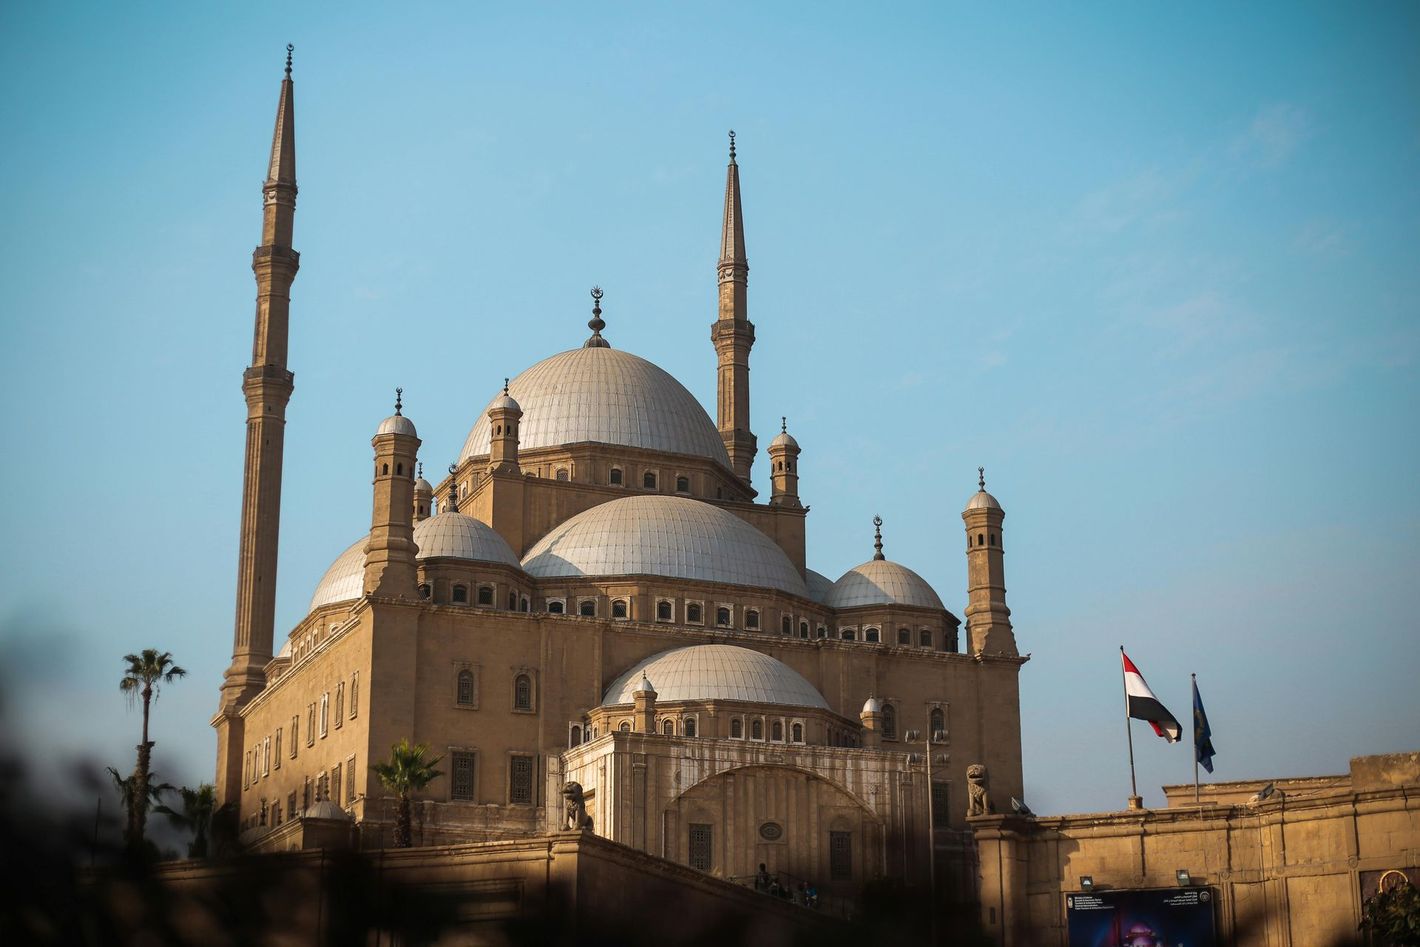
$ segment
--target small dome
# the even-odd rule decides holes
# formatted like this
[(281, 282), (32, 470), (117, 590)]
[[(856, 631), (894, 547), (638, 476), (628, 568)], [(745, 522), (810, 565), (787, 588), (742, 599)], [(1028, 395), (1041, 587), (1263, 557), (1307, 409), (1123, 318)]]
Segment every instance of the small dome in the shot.
[[(444, 512), (415, 524), (413, 534), (418, 550), (415, 558), (422, 560), (439, 557), (503, 564), (517, 568), (519, 563), (515, 554), (499, 534), (486, 524), (472, 517), (454, 512)], [(310, 604), (309, 612), (333, 603), (360, 599), (363, 595), (365, 548), (369, 539), (365, 536), (356, 541), (337, 558), (319, 582)]]
[(862, 708), (861, 714), (880, 713), (882, 709), (882, 702), (875, 697), (870, 696), (865, 702)]
[(415, 492), (422, 492), (432, 494), (433, 488), (429, 482), (421, 476), (415, 481), (414, 488)]
[[(729, 469), (729, 459), (716, 426), (703, 407), (686, 388), (657, 365), (627, 352), (603, 347), (578, 348), (552, 356), (526, 369), (507, 385), (523, 408), (518, 441), (521, 451), (585, 442), (596, 442), (707, 458)], [(491, 428), (487, 412), (498, 402), (497, 397), (476, 421), (461, 451), (460, 461), (490, 454)]]
[(1002, 509), (998, 501), (992, 495), (982, 489), (975, 493), (971, 498), (966, 506), (966, 511), (981, 509), (991, 509), (998, 510)]
[(627, 497), (600, 504), (558, 525), (527, 552), (522, 566), (530, 575), (541, 578), (595, 576), (648, 575), (781, 590), (807, 599), (808, 592), (803, 579), (781, 548), (764, 534), (730, 512), (700, 501), (682, 497), (656, 495)]
[(495, 398), (489, 405), (487, 411), (491, 412), (495, 410), (503, 410), (517, 412), (521, 412), (521, 407), (518, 402), (507, 393), (505, 392)]
[(411, 436), (417, 436), (414, 424), (407, 417), (397, 414), (389, 417), (382, 421), (377, 430), (376, 435), (397, 434)]
[(341, 807), (329, 799), (322, 799), (315, 803), (305, 811), (304, 818), (310, 818), (349, 821), (350, 817)]
[(871, 560), (848, 571), (834, 583), (824, 603), (831, 608), (840, 609), (860, 606), (896, 604), (945, 610), (945, 606), (930, 585), (914, 571), (898, 563), (884, 559)]
[(799, 446), (794, 437), (785, 431), (781, 431), (770, 443), (769, 448), (786, 447), (798, 450)]
[(826, 576), (812, 569), (806, 569), (806, 583), (809, 593), (809, 597), (814, 601), (821, 604), (825, 603), (833, 585), (833, 581)]
[(654, 694), (658, 694), (655, 688), (643, 671), (641, 679), (636, 688), (636, 692), (646, 692)]
[(828, 704), (814, 686), (796, 671), (771, 656), (747, 648), (725, 645), (698, 645), (665, 651), (645, 659), (618, 677), (606, 690), (601, 706), (620, 706), (634, 703), (635, 682), (652, 675), (660, 684), (657, 698), (660, 703), (715, 700), (733, 700), (757, 703), (828, 709)]

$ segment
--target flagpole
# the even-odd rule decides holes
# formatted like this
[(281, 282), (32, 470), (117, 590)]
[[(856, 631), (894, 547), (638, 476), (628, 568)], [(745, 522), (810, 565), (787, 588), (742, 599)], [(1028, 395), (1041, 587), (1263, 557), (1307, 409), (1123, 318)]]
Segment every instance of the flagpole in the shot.
[[(1194, 754), (1195, 798), (1195, 805), (1201, 805), (1199, 775), (1199, 752), (1198, 723), (1195, 713), (1194, 728)], [(1191, 673), (1192, 697), (1195, 708), (1197, 705), (1196, 673)]]
[(1128, 743), (1131, 780), (1131, 794), (1129, 802), (1130, 808), (1142, 808), (1141, 801), (1137, 791), (1134, 756), (1132, 744), (1132, 728), (1130, 724), (1127, 682), (1124, 671), (1124, 648), (1122, 644), (1120, 648), (1121, 656), (1121, 678), (1124, 689), (1126, 731)]

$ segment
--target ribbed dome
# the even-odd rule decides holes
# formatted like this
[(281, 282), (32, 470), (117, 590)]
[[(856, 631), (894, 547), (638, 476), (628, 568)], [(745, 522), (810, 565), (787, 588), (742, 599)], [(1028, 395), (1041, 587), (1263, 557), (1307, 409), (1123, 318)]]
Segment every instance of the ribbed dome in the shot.
[(377, 435), (392, 434), (390, 433), (412, 436), (417, 436), (414, 424), (406, 417), (397, 414), (389, 417), (382, 421), (377, 430)]
[(898, 604), (939, 609), (944, 609), (943, 603), (928, 583), (914, 571), (900, 564), (887, 560), (871, 560), (848, 571), (834, 583), (823, 604), (836, 609), (879, 604)]
[(799, 446), (795, 438), (787, 433), (787, 431), (783, 431), (774, 437), (769, 446), (773, 448), (782, 446), (788, 448), (799, 449)]
[[(516, 556), (501, 535), (479, 520), (456, 512), (446, 512), (426, 519), (415, 525), (413, 534), (418, 550), (416, 558), (420, 560), (442, 557), (503, 564), (516, 568), (520, 566)], [(363, 594), (366, 536), (359, 539), (338, 557), (319, 582), (311, 601), (308, 612), (332, 603), (360, 599)]]
[[(650, 362), (619, 349), (578, 348), (552, 356), (528, 368), (509, 382), (508, 390), (523, 411), (519, 434), (520, 451), (583, 442), (598, 442), (708, 458), (728, 468), (730, 463), (717, 429), (700, 403), (673, 377)], [(490, 454), (489, 403), (474, 425), (461, 452), (460, 459)]]
[(966, 510), (985, 509), (1001, 509), (999, 502), (993, 496), (982, 489), (973, 495), (966, 506)]
[(828, 709), (828, 703), (812, 684), (796, 671), (773, 657), (750, 649), (726, 645), (697, 645), (662, 652), (642, 661), (618, 677), (606, 690), (602, 706), (632, 705), (634, 692), (643, 676), (654, 682), (659, 703), (711, 700), (735, 700), (748, 702)]
[(810, 597), (813, 601), (824, 604), (833, 586), (833, 581), (826, 576), (811, 569), (806, 569), (806, 582)]
[(667, 496), (633, 496), (600, 504), (560, 524), (532, 547), (523, 560), (523, 568), (534, 577), (649, 575), (775, 589), (808, 598), (808, 591), (801, 576), (779, 546), (762, 533), (729, 512), (697, 500)]

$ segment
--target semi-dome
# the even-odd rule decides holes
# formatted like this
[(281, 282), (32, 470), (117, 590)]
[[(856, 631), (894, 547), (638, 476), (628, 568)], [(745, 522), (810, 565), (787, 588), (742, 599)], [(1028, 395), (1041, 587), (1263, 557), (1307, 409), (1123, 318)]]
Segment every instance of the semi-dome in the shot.
[(812, 569), (806, 569), (806, 582), (810, 599), (821, 604), (825, 603), (833, 585), (833, 581), (826, 576)]
[(605, 692), (602, 706), (631, 705), (639, 681), (644, 677), (656, 681), (657, 703), (692, 701), (725, 700), (828, 709), (828, 704), (816, 688), (799, 673), (775, 658), (751, 649), (728, 645), (708, 644), (673, 649), (646, 658), (615, 679)]
[[(585, 442), (596, 442), (706, 458), (730, 468), (728, 456), (715, 424), (695, 397), (671, 375), (647, 360), (615, 348), (579, 348), (557, 354), (535, 364), (508, 382), (508, 391), (523, 411), (519, 434), (520, 451)], [(474, 425), (462, 449), (460, 460), (490, 453), (489, 404)]]
[(569, 519), (552, 530), (529, 550), (521, 565), (531, 575), (539, 578), (597, 576), (647, 575), (775, 589), (808, 599), (806, 584), (783, 550), (764, 534), (731, 513), (701, 501), (680, 497), (654, 495), (627, 497), (600, 504)]
[(938, 609), (946, 608), (929, 583), (914, 571), (898, 563), (883, 559), (868, 561), (848, 571), (834, 583), (823, 604), (838, 609), (861, 606), (897, 604)]
[[(486, 524), (472, 517), (455, 512), (444, 512), (415, 524), (413, 534), (419, 560), (442, 557), (494, 563), (519, 567), (518, 559), (501, 535)], [(334, 603), (359, 599), (363, 595), (365, 548), (369, 539), (365, 536), (356, 541), (337, 558), (319, 582), (311, 601), (309, 611)]]

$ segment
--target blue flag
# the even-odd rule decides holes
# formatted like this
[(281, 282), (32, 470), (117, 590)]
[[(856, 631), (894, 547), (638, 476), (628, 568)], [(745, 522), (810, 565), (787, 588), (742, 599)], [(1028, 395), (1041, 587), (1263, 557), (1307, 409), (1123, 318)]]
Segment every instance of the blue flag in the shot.
[(1212, 759), (1215, 753), (1211, 740), (1211, 731), (1195, 678), (1192, 685), (1193, 708), (1193, 723), (1195, 759), (1210, 775), (1213, 771)]

